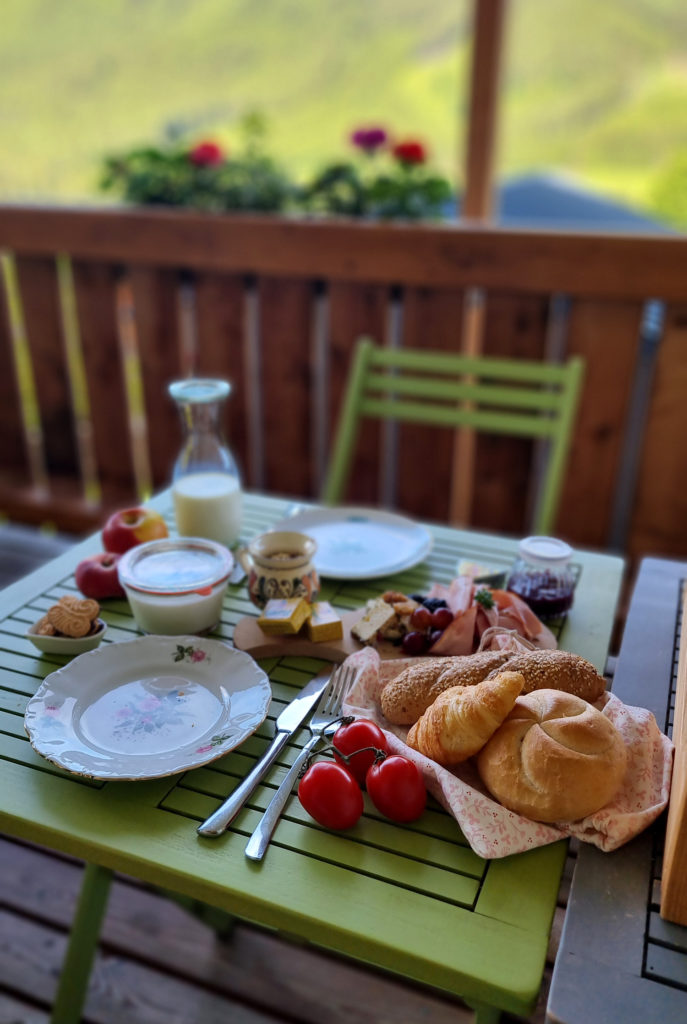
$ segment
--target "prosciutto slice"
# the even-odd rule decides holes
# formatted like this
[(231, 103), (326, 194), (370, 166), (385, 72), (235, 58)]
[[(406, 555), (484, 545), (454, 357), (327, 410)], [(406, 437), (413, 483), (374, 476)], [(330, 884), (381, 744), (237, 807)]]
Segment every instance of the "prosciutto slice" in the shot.
[(493, 590), (491, 592), (499, 612), (499, 620), (511, 619), (512, 626), (503, 620), (493, 624), (503, 625), (507, 628), (514, 628), (527, 638), (534, 638), (541, 630), (542, 624), (539, 619), (524, 601), (524, 600), (514, 593), (506, 590)]
[(458, 613), (436, 642), (429, 649), (429, 655), (448, 655), (452, 656), (470, 654), (475, 650), (474, 642), (477, 613), (477, 607), (473, 606)]
[[(553, 649), (557, 646), (555, 638), (520, 597), (509, 591), (491, 588), (475, 583), (471, 576), (463, 575), (454, 579), (448, 587), (442, 584), (433, 584), (427, 596), (445, 599), (455, 618), (428, 651), (429, 655), (458, 656), (472, 653), (480, 647), (483, 634), (490, 629), (489, 644), (499, 648), (504, 642), (503, 637), (514, 632), (536, 647)], [(494, 601), (491, 607), (485, 607), (485, 603), (475, 598), (477, 591), (486, 591)]]
[(474, 588), (472, 577), (463, 575), (455, 578), (448, 587), (442, 584), (433, 584), (427, 597), (446, 600), (448, 607), (455, 616), (468, 610), (473, 602)]

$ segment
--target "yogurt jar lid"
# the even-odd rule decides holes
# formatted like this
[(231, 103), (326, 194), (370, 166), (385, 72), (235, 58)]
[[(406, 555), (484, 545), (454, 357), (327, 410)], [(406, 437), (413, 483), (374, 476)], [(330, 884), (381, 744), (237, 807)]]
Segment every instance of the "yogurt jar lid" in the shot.
[(233, 555), (226, 547), (209, 539), (192, 537), (175, 539), (169, 538), (150, 541), (131, 548), (122, 556), (118, 564), (118, 573), (121, 584), (142, 593), (171, 596), (208, 591), (227, 580), (234, 564)]
[(518, 551), (520, 557), (534, 563), (564, 565), (569, 561), (573, 553), (571, 546), (564, 541), (549, 536), (530, 536), (520, 541)]

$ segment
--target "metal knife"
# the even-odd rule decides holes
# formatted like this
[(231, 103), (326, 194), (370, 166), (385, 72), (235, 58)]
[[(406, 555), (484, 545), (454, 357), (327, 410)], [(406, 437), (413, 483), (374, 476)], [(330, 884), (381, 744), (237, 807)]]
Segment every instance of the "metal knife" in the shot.
[(199, 834), (209, 836), (217, 836), (222, 834), (236, 816), (262, 779), (292, 735), (314, 707), (328, 683), (334, 667), (324, 670), (311, 680), (280, 714), (276, 720), (275, 735), (269, 747), (250, 772), (222, 805), (197, 828)]

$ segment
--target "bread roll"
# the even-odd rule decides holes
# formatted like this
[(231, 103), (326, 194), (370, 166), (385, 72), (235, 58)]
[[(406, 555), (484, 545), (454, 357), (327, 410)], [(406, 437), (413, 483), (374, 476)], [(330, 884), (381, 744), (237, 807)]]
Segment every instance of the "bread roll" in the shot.
[[(511, 653), (506, 666), (509, 670), (521, 672), (525, 679), (524, 694), (540, 689), (555, 689), (576, 695), (591, 703), (595, 702), (605, 690), (606, 681), (586, 659), (569, 651), (537, 649), (520, 653)], [(489, 674), (493, 676), (497, 673), (493, 671)]]
[(393, 724), (408, 725), (415, 723), (424, 712), (444, 690), (457, 685), (468, 686), (482, 681), (492, 669), (497, 669), (508, 659), (508, 654), (499, 650), (468, 655), (443, 658), (428, 658), (405, 669), (397, 677), (386, 684), (381, 694), (381, 708), (386, 719)]
[(472, 756), (480, 750), (500, 725), (511, 710), (525, 682), (520, 673), (504, 671), (494, 677), (472, 686), (454, 686), (442, 692), (409, 731), (407, 738), (408, 745), (444, 766), (455, 765)]
[(627, 754), (622, 737), (611, 721), (589, 703), (574, 695), (551, 689), (541, 689), (517, 698), (514, 708), (477, 756), (479, 774), (492, 795), (507, 808), (534, 820), (551, 823), (576, 821), (598, 810), (611, 800), (621, 785), (626, 768)]

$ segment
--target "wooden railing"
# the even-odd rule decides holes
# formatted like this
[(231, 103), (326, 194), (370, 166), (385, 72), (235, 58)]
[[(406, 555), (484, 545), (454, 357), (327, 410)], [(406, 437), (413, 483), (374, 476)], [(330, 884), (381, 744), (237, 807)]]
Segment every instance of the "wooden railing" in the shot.
[[(227, 434), (248, 486), (297, 497), (317, 497), (354, 341), (363, 333), (395, 345), (459, 350), (468, 311), (485, 304), (484, 352), (557, 360), (578, 352), (586, 361), (585, 385), (557, 531), (575, 544), (640, 553), (687, 555), (685, 464), (687, 410), (687, 240), (673, 237), (638, 237), (501, 230), (484, 227), (389, 225), (244, 216), (216, 217), (165, 211), (35, 209), (0, 207), (0, 250), (5, 251), (0, 346), (4, 370), (0, 378), (0, 512), (27, 521), (51, 520), (63, 528), (84, 529), (99, 523), (105, 510), (167, 484), (181, 434), (166, 384), (191, 372), (228, 377), (235, 384), (227, 415)], [(429, 520), (447, 521), (455, 439), (434, 428), (402, 428), (395, 435), (370, 429), (363, 437), (348, 500), (393, 506)], [(535, 453), (529, 442), (479, 439), (470, 523), (516, 534), (527, 528), (528, 496)]]

